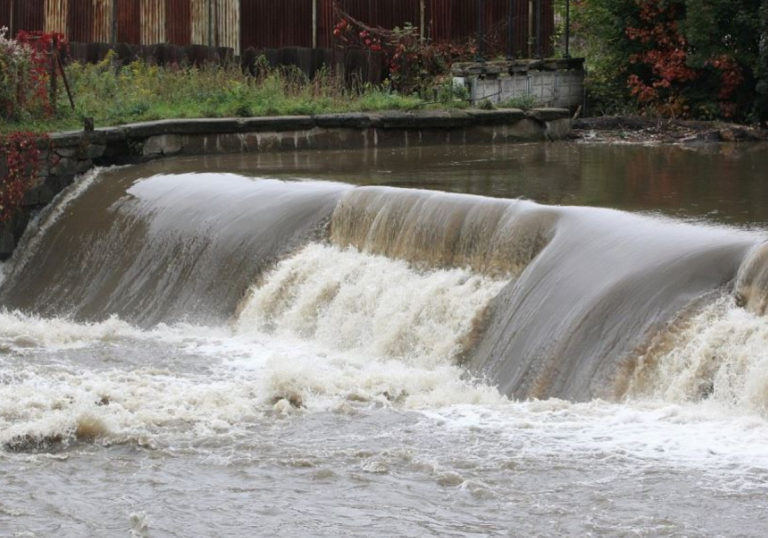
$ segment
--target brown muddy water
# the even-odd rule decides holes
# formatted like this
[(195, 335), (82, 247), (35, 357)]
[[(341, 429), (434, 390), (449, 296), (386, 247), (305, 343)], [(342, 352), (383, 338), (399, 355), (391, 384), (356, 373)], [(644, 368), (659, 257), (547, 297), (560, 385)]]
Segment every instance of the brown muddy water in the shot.
[(90, 173), (77, 181), (32, 225), (15, 255), (0, 271), (0, 536), (764, 536), (768, 530), (768, 323), (767, 318), (768, 145), (664, 147), (556, 143), (310, 152), (179, 158)]

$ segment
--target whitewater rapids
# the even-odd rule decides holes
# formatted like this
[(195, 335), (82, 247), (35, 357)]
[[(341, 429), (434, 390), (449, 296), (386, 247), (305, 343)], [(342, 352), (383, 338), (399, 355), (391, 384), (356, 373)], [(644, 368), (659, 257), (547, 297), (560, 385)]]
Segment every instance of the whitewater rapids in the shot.
[(3, 266), (0, 287), (0, 529), (16, 535), (371, 535), (762, 535), (767, 528), (762, 509), (768, 475), (768, 320), (763, 314), (763, 232), (598, 209), (546, 206), (528, 202), (415, 190), (256, 179), (233, 174), (163, 174), (138, 179), (118, 169), (84, 178), (39, 219), (14, 259)]

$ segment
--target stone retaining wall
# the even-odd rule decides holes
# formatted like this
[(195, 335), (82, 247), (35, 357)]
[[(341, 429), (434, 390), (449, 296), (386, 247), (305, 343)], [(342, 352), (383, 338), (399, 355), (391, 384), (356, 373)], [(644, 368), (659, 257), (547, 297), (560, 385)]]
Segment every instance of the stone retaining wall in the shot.
[(43, 165), (37, 183), (26, 194), (22, 209), (11, 221), (0, 226), (0, 261), (9, 258), (32, 215), (48, 204), (57, 193), (73, 182), (76, 175), (86, 172), (95, 165), (131, 164), (172, 155), (193, 155), (246, 152), (289, 151), (308, 149), (354, 149), (419, 145), (487, 143), (554, 140), (566, 137), (570, 130), (570, 116), (566, 109), (544, 108), (525, 112), (517, 109), (493, 110), (360, 113), (307, 116), (163, 120), (84, 131), (56, 133), (39, 143)]

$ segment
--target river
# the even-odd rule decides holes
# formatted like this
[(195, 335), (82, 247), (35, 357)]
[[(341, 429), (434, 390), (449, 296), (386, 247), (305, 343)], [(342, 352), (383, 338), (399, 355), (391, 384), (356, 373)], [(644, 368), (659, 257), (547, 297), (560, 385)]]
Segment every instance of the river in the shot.
[(676, 147), (551, 143), (185, 157), (90, 172), (76, 181), (29, 228), (17, 252), (0, 270), (0, 536), (764, 536), (768, 530), (768, 293), (768, 146), (762, 145)]

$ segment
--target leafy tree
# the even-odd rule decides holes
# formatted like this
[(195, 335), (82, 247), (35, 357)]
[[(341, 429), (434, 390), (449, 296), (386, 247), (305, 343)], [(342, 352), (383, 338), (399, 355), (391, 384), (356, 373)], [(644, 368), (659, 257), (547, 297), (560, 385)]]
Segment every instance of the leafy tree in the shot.
[(581, 40), (590, 71), (590, 91), (597, 102), (614, 106), (631, 105), (644, 111), (665, 116), (686, 117), (765, 118), (768, 94), (768, 0), (578, 0), (575, 6), (576, 31), (584, 36)]

